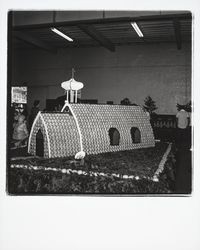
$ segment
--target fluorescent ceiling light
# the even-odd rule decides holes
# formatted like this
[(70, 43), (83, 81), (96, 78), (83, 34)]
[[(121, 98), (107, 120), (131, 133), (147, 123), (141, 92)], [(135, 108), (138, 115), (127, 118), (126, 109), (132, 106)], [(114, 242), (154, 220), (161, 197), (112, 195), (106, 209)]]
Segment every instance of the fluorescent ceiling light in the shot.
[(132, 22), (131, 24), (134, 29), (138, 35), (139, 37), (143, 37), (144, 36), (142, 32), (138, 26), (136, 22)]
[(61, 36), (67, 40), (71, 42), (73, 42), (73, 39), (63, 33), (57, 29), (55, 28), (51, 28), (51, 30), (60, 36)]

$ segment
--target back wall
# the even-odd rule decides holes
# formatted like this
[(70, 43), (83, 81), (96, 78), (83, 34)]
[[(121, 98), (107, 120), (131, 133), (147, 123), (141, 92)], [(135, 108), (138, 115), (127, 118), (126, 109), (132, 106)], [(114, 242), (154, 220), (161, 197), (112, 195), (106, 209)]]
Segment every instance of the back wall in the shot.
[(176, 114), (176, 103), (184, 104), (191, 100), (191, 46), (187, 43), (183, 45), (181, 50), (178, 50), (175, 43), (164, 43), (159, 44), (116, 46), (116, 52), (111, 52), (101, 47), (64, 49), (60, 49), (56, 55), (39, 49), (17, 49), (13, 51), (12, 69), (12, 85), (22, 85), (25, 81), (28, 85), (28, 105), (29, 111), (34, 100), (38, 98), (41, 102), (41, 109), (45, 109), (46, 99), (53, 99), (65, 93), (60, 86), (62, 82), (71, 78), (71, 68), (75, 67), (75, 79), (84, 83), (84, 87), (82, 91), (82, 99), (98, 99), (98, 103), (106, 103), (106, 101), (113, 101), (117, 104), (126, 97), (130, 99), (132, 103), (143, 105), (146, 96), (150, 95), (156, 103), (158, 108), (157, 113), (164, 114)]

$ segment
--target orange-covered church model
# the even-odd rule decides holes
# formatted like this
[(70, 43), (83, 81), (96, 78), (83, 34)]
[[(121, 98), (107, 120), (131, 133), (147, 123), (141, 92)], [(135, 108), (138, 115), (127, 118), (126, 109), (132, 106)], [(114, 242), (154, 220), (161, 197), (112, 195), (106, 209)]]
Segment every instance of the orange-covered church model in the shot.
[[(67, 91), (67, 99), (61, 112), (39, 112), (32, 126), (29, 139), (28, 152), (33, 155), (39, 155), (46, 158), (74, 156), (81, 152), (84, 154), (96, 154), (106, 152), (110, 152), (135, 149), (155, 146), (154, 136), (150, 123), (149, 118), (140, 106), (113, 105), (101, 104), (77, 104), (77, 90), (83, 87), (83, 84), (75, 81), (73, 77), (67, 82), (62, 83), (62, 87)], [(68, 100), (68, 92), (70, 92), (70, 103)]]

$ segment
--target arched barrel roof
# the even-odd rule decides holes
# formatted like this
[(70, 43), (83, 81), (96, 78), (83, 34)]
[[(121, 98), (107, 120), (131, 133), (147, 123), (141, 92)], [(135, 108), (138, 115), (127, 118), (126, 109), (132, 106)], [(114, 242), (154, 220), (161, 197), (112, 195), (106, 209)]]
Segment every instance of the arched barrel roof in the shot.
[[(149, 118), (146, 114), (141, 107), (137, 106), (113, 105), (91, 104), (70, 104), (70, 108), (71, 107), (78, 121), (82, 136), (83, 148), (84, 151), (89, 154), (93, 154), (97, 153), (124, 150), (146, 147), (151, 147), (155, 145), (153, 133), (150, 123)], [(109, 133), (109, 129), (113, 127), (117, 129), (120, 134), (120, 142), (118, 146), (110, 145)], [(138, 128), (141, 134), (141, 143), (132, 143), (131, 130), (132, 126)]]
[[(28, 152), (34, 155), (36, 154), (36, 136), (38, 131), (41, 130), (44, 138), (44, 157), (62, 157), (74, 155), (81, 150), (85, 151), (88, 154), (96, 154), (104, 152), (109, 152), (147, 147), (151, 147), (155, 145), (153, 133), (150, 123), (149, 118), (143, 110), (138, 106), (109, 105), (87, 104), (68, 104), (70, 112), (40, 112), (36, 118), (32, 127), (30, 134)], [(109, 130), (112, 128), (119, 132), (119, 143), (116, 145), (111, 143)], [(131, 131), (132, 127), (139, 129), (141, 141), (136, 143), (133, 143)]]
[(38, 116), (34, 122), (30, 135), (29, 144), (29, 152), (35, 155), (36, 151), (36, 134), (40, 128), (44, 136), (44, 146), (45, 150), (44, 155), (46, 157), (63, 157), (69, 155), (73, 155), (77, 153), (80, 149), (79, 136), (75, 122), (75, 121), (72, 115), (68, 113), (54, 112), (49, 113), (45, 112), (41, 112)]

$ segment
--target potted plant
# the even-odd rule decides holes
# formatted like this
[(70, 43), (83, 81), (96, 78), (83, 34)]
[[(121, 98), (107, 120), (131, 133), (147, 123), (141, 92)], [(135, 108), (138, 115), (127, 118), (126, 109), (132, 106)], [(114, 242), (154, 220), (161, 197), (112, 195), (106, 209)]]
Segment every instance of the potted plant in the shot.
[(143, 107), (145, 111), (149, 113), (150, 117), (151, 116), (156, 113), (153, 112), (157, 109), (157, 107), (154, 100), (149, 96), (147, 96), (144, 101), (144, 103)]

